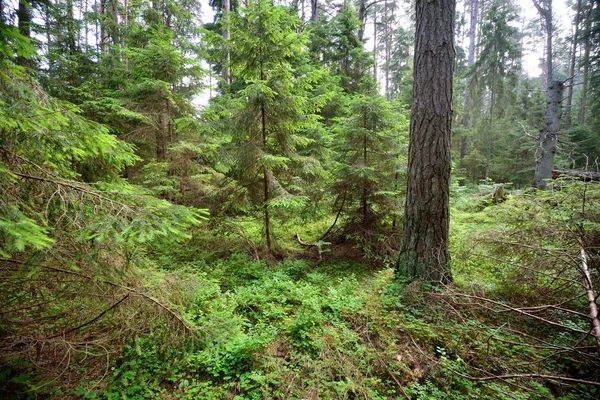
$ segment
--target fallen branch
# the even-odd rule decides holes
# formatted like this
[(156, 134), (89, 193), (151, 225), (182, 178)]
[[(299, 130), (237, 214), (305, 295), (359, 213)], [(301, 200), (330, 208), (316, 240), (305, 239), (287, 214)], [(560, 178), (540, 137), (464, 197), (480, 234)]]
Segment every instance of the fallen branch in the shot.
[(594, 293), (593, 288), (591, 277), (588, 266), (586, 253), (581, 238), (580, 241), (580, 252), (581, 256), (582, 268), (584, 274), (586, 291), (587, 296), (589, 304), (590, 316), (592, 320), (592, 324), (594, 329), (594, 336), (596, 340), (597, 344), (598, 351), (600, 354), (600, 320), (598, 316), (598, 310)]
[(128, 293), (117, 302), (94, 318), (76, 327), (70, 329), (66, 331), (47, 337), (48, 340), (56, 338), (60, 336), (65, 336), (68, 334), (78, 330), (82, 328), (95, 322), (107, 313), (114, 309), (122, 303), (129, 298), (130, 293)]
[(552, 178), (555, 179), (562, 175), (578, 178), (584, 181), (600, 181), (600, 173), (598, 172), (585, 171), (571, 170), (557, 169), (552, 171)]
[(316, 247), (318, 251), (319, 261), (323, 260), (322, 259), (322, 249), (321, 244), (316, 243), (312, 243), (306, 242), (302, 240), (301, 239), (298, 233), (296, 233), (296, 238), (299, 244), (306, 247), (310, 248), (312, 247)]
[[(45, 265), (39, 265), (43, 268), (48, 270), (72, 275), (80, 277), (91, 281), (104, 283), (105, 284), (122, 289), (128, 292), (128, 297), (131, 293), (137, 295), (153, 303), (164, 310), (176, 320), (183, 327), (185, 331), (191, 335), (195, 330), (188, 324), (174, 311), (171, 308), (150, 296), (133, 288), (110, 281), (100, 279), (96, 279), (83, 273)], [(22, 264), (24, 262), (17, 260), (11, 260), (11, 262)]]

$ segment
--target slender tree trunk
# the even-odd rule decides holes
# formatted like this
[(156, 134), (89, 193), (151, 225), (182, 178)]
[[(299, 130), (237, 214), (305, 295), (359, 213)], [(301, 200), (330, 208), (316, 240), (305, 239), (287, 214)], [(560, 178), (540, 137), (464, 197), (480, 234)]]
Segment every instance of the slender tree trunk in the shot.
[(388, 13), (388, 4), (386, 0), (385, 5), (385, 23), (386, 43), (385, 47), (386, 51), (386, 56), (385, 79), (385, 98), (389, 101), (391, 97), (390, 90), (390, 68), (391, 62), (392, 40), (392, 30), (390, 26), (393, 19), (393, 13), (391, 18), (389, 18)]
[(75, 54), (77, 49), (76, 44), (77, 40), (76, 39), (77, 33), (75, 29), (75, 23), (73, 5), (73, 0), (67, 0), (66, 4), (67, 10), (67, 16), (66, 20), (67, 28), (67, 41), (69, 52), (71, 55)]
[[(467, 61), (468, 68), (472, 67), (475, 61), (475, 57), (477, 26), (479, 11), (479, 0), (472, 0), (470, 17), (469, 38), (469, 51)], [(465, 86), (465, 92), (464, 109), (462, 121), (463, 127), (466, 131), (470, 126), (471, 97), (470, 94), (470, 84), (473, 78), (469, 75), (466, 79)], [(464, 159), (468, 152), (468, 136), (462, 135), (460, 142), (460, 152), (459, 167), (464, 167)]]
[(452, 113), (453, 79), (455, 56), (454, 42), (455, 0), (416, 0), (416, 38), (415, 45), (413, 99), (411, 113), (407, 188), (401, 248), (396, 271), (408, 277), (443, 283), (451, 281), (450, 258), (448, 250), (449, 230), (449, 188), (451, 163), (450, 148)]
[(113, 25), (112, 30), (112, 41), (114, 45), (118, 45), (119, 41), (119, 14), (118, 12), (119, 0), (111, 0), (111, 13), (113, 21), (112, 20)]
[(374, 67), (374, 79), (376, 83), (377, 86), (378, 84), (378, 80), (377, 70), (378, 66), (377, 49), (377, 10), (378, 9), (374, 8), (373, 23), (373, 32), (374, 30), (373, 39), (373, 45)]
[(108, 50), (109, 36), (108, 30), (106, 26), (106, 4), (108, 0), (100, 0), (100, 17), (101, 39), (101, 50), (104, 55), (108, 54)]
[[(129, 7), (129, 0), (124, 0), (124, 13), (123, 17), (124, 25), (124, 48), (127, 49), (128, 45), (128, 41), (129, 33), (128, 29), (129, 25), (128, 26), (129, 17), (128, 19)], [(125, 51), (124, 56), (124, 57), (125, 68), (127, 72), (129, 69), (129, 63), (127, 51)]]
[(564, 124), (565, 130), (569, 129), (571, 121), (571, 110), (573, 94), (573, 87), (575, 80), (574, 78), (575, 74), (575, 64), (577, 52), (577, 46), (579, 30), (581, 7), (581, 0), (578, 0), (577, 7), (574, 24), (574, 30), (570, 61), (569, 70), (569, 76), (570, 84), (567, 89), (568, 92), (567, 97), (567, 102), (565, 112), (565, 119)]
[[(271, 235), (270, 228), (270, 215), (268, 205), (270, 199), (269, 192), (269, 173), (267, 167), (263, 167), (263, 208), (264, 214), (265, 234), (267, 246), (269, 253), (272, 251)], [(263, 151), (266, 151), (267, 143), (266, 118), (266, 114), (264, 104), (261, 108), (262, 139), (263, 143)]]
[[(230, 37), (230, 0), (222, 0), (223, 12), (223, 32), (222, 34), (225, 41), (228, 41)], [(230, 54), (227, 49), (225, 57), (225, 65), (223, 69), (223, 79), (227, 85), (231, 84), (230, 63)]]
[(585, 26), (586, 36), (584, 54), (584, 66), (583, 77), (582, 94), (579, 118), (580, 125), (584, 125), (586, 120), (587, 104), (587, 96), (589, 80), (589, 69), (591, 46), (591, 18), (593, 7), (591, 3), (590, 8), (586, 14), (586, 28)]
[[(366, 230), (368, 222), (367, 219), (368, 210), (367, 195), (368, 192), (367, 187), (367, 178), (363, 176), (362, 194), (361, 198), (362, 206), (362, 227)], [(363, 168), (367, 169), (367, 118), (366, 113), (363, 117), (363, 124), (364, 128), (363, 137)]]

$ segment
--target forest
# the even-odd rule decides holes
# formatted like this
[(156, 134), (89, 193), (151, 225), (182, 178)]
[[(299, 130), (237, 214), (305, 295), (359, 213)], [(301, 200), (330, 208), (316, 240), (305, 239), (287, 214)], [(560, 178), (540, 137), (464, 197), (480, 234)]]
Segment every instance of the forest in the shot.
[(600, 0), (0, 0), (0, 398), (17, 399), (600, 399), (600, 182)]

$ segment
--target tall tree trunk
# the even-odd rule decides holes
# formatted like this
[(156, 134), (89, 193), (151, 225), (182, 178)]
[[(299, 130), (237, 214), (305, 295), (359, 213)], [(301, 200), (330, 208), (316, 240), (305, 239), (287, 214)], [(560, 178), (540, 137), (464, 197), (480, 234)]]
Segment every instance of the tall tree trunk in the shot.
[(66, 20), (67, 28), (67, 41), (69, 52), (71, 55), (75, 54), (77, 49), (76, 44), (77, 41), (76, 38), (77, 33), (75, 27), (75, 22), (73, 4), (73, 0), (67, 0), (66, 4), (67, 10), (67, 16)]
[(111, 7), (112, 23), (113, 25), (111, 30), (112, 42), (115, 46), (119, 44), (119, 11), (118, 13), (119, 0), (111, 0)]
[(102, 54), (108, 54), (109, 33), (106, 24), (106, 12), (107, 12), (106, 8), (107, 4), (106, 4), (108, 0), (100, 0), (100, 18), (101, 50)]
[[(223, 32), (222, 34), (225, 41), (228, 41), (230, 37), (230, 0), (222, 0), (223, 12)], [(230, 62), (230, 54), (227, 49), (225, 57), (225, 65), (223, 69), (223, 79), (227, 85), (231, 84), (231, 77), (229, 64)], [(225, 45), (228, 46), (228, 44)]]
[(552, 80), (553, 74), (553, 44), (552, 40), (553, 30), (552, 7), (552, 0), (547, 0), (547, 8), (542, 7), (536, 0), (531, 0), (544, 20), (546, 32), (546, 72), (547, 76), (546, 91), (546, 108), (545, 119), (538, 140), (538, 146), (536, 152), (536, 163), (533, 186), (540, 189), (545, 190), (547, 186), (547, 180), (551, 179), (554, 162), (554, 157), (556, 150), (556, 144), (560, 127), (561, 105), (564, 86), (562, 82)]
[(449, 230), (449, 188), (451, 163), (450, 148), (452, 113), (453, 79), (455, 56), (454, 42), (455, 0), (416, 0), (416, 38), (415, 45), (413, 99), (411, 114), (407, 188), (401, 248), (396, 271), (408, 277), (443, 283), (451, 281), (450, 258), (448, 250)]
[(19, 33), (27, 38), (31, 38), (31, 5), (25, 0), (20, 0), (18, 4), (17, 14), (18, 20), (18, 25)]
[[(30, 5), (24, 0), (20, 0), (18, 6), (17, 12), (19, 33), (27, 38), (31, 38), (31, 14)], [(19, 56), (17, 59), (18, 64), (22, 66), (28, 67), (32, 66), (32, 60)]]
[[(468, 68), (472, 67), (475, 61), (475, 57), (477, 26), (479, 11), (479, 0), (472, 0), (470, 17), (469, 38), (469, 49), (467, 63)], [(463, 127), (466, 131), (470, 126), (471, 97), (470, 94), (470, 84), (472, 80), (472, 76), (469, 75), (466, 79), (465, 84), (465, 92), (464, 109), (462, 121)], [(468, 152), (468, 136), (462, 135), (460, 141), (460, 152), (459, 167), (464, 167), (464, 159)]]
[(569, 129), (571, 121), (571, 108), (572, 104), (574, 80), (575, 72), (575, 64), (577, 52), (577, 46), (579, 30), (581, 7), (581, 0), (578, 0), (574, 24), (574, 32), (572, 40), (573, 41), (572, 45), (569, 69), (569, 76), (570, 84), (567, 89), (568, 92), (567, 97), (567, 102), (565, 112), (565, 119), (564, 124), (565, 130)]
[[(128, 16), (129, 10), (129, 0), (124, 0), (124, 12), (123, 16), (124, 26), (124, 47), (126, 50), (128, 46), (128, 42), (129, 32), (128, 30), (129, 26), (128, 24), (129, 20)], [(129, 69), (129, 61), (127, 51), (125, 51), (124, 54), (124, 58), (125, 68), (127, 72)]]
[(374, 11), (373, 20), (373, 45), (374, 67), (374, 79), (377, 86), (378, 88), (378, 79), (377, 70), (378, 66), (377, 49), (377, 32), (378, 34), (377, 27), (377, 10), (375, 7)]
[(589, 81), (589, 69), (591, 46), (591, 17), (593, 8), (593, 4), (591, 4), (589, 9), (586, 14), (586, 28), (585, 26), (586, 36), (584, 54), (584, 66), (583, 77), (582, 94), (579, 118), (580, 125), (584, 125), (586, 120), (587, 104), (587, 96)]
[(311, 0), (311, 21), (317, 21), (319, 20), (318, 7), (318, 0)]
[(386, 38), (385, 45), (386, 56), (385, 73), (385, 98), (389, 101), (391, 96), (390, 93), (390, 66), (391, 62), (392, 40), (392, 30), (390, 26), (393, 19), (393, 14), (391, 18), (388, 15), (388, 4), (387, 0), (386, 0), (385, 5), (385, 34)]
[(168, 100), (165, 99), (163, 102), (162, 107), (160, 118), (160, 125), (156, 133), (156, 153), (158, 161), (163, 162), (167, 160), (167, 145), (169, 133), (169, 111)]
[[(270, 228), (270, 215), (268, 205), (270, 199), (269, 188), (269, 172), (267, 167), (263, 167), (263, 208), (264, 216), (265, 234), (267, 246), (269, 253), (272, 251), (271, 235)], [(261, 108), (262, 139), (263, 143), (263, 151), (266, 151), (267, 143), (266, 118), (266, 114), (264, 104)]]
[[(367, 195), (368, 191), (367, 186), (367, 178), (363, 176), (362, 194), (361, 198), (362, 208), (362, 227), (366, 230), (368, 222), (367, 219), (368, 210)], [(363, 138), (363, 168), (367, 169), (367, 118), (366, 113), (363, 116), (363, 123), (364, 127)]]
[(552, 171), (554, 167), (554, 157), (556, 150), (556, 145), (560, 128), (560, 122), (562, 99), (564, 88), (563, 82), (559, 81), (553, 81), (547, 89), (546, 100), (547, 103), (544, 124), (540, 131), (540, 135), (538, 139), (538, 146), (536, 152), (536, 165), (533, 186), (543, 190), (547, 189), (547, 180), (552, 178)]
[(365, 43), (364, 34), (366, 25), (367, 15), (367, 9), (366, 0), (359, 0), (358, 19), (359, 17), (360, 25), (358, 33), (358, 38), (361, 42)]

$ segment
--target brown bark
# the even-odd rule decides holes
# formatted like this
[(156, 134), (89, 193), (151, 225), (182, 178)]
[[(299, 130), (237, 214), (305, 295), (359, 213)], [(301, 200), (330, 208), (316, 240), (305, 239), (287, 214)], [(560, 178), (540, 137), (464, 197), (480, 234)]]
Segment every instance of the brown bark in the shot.
[(401, 248), (397, 266), (397, 272), (408, 277), (443, 283), (451, 281), (448, 246), (449, 232), (449, 189), (451, 164), (450, 151), (454, 62), (455, 57), (454, 40), (454, 32), (455, 0), (416, 0), (416, 34), (414, 64), (414, 80), (409, 149), (407, 189)]

